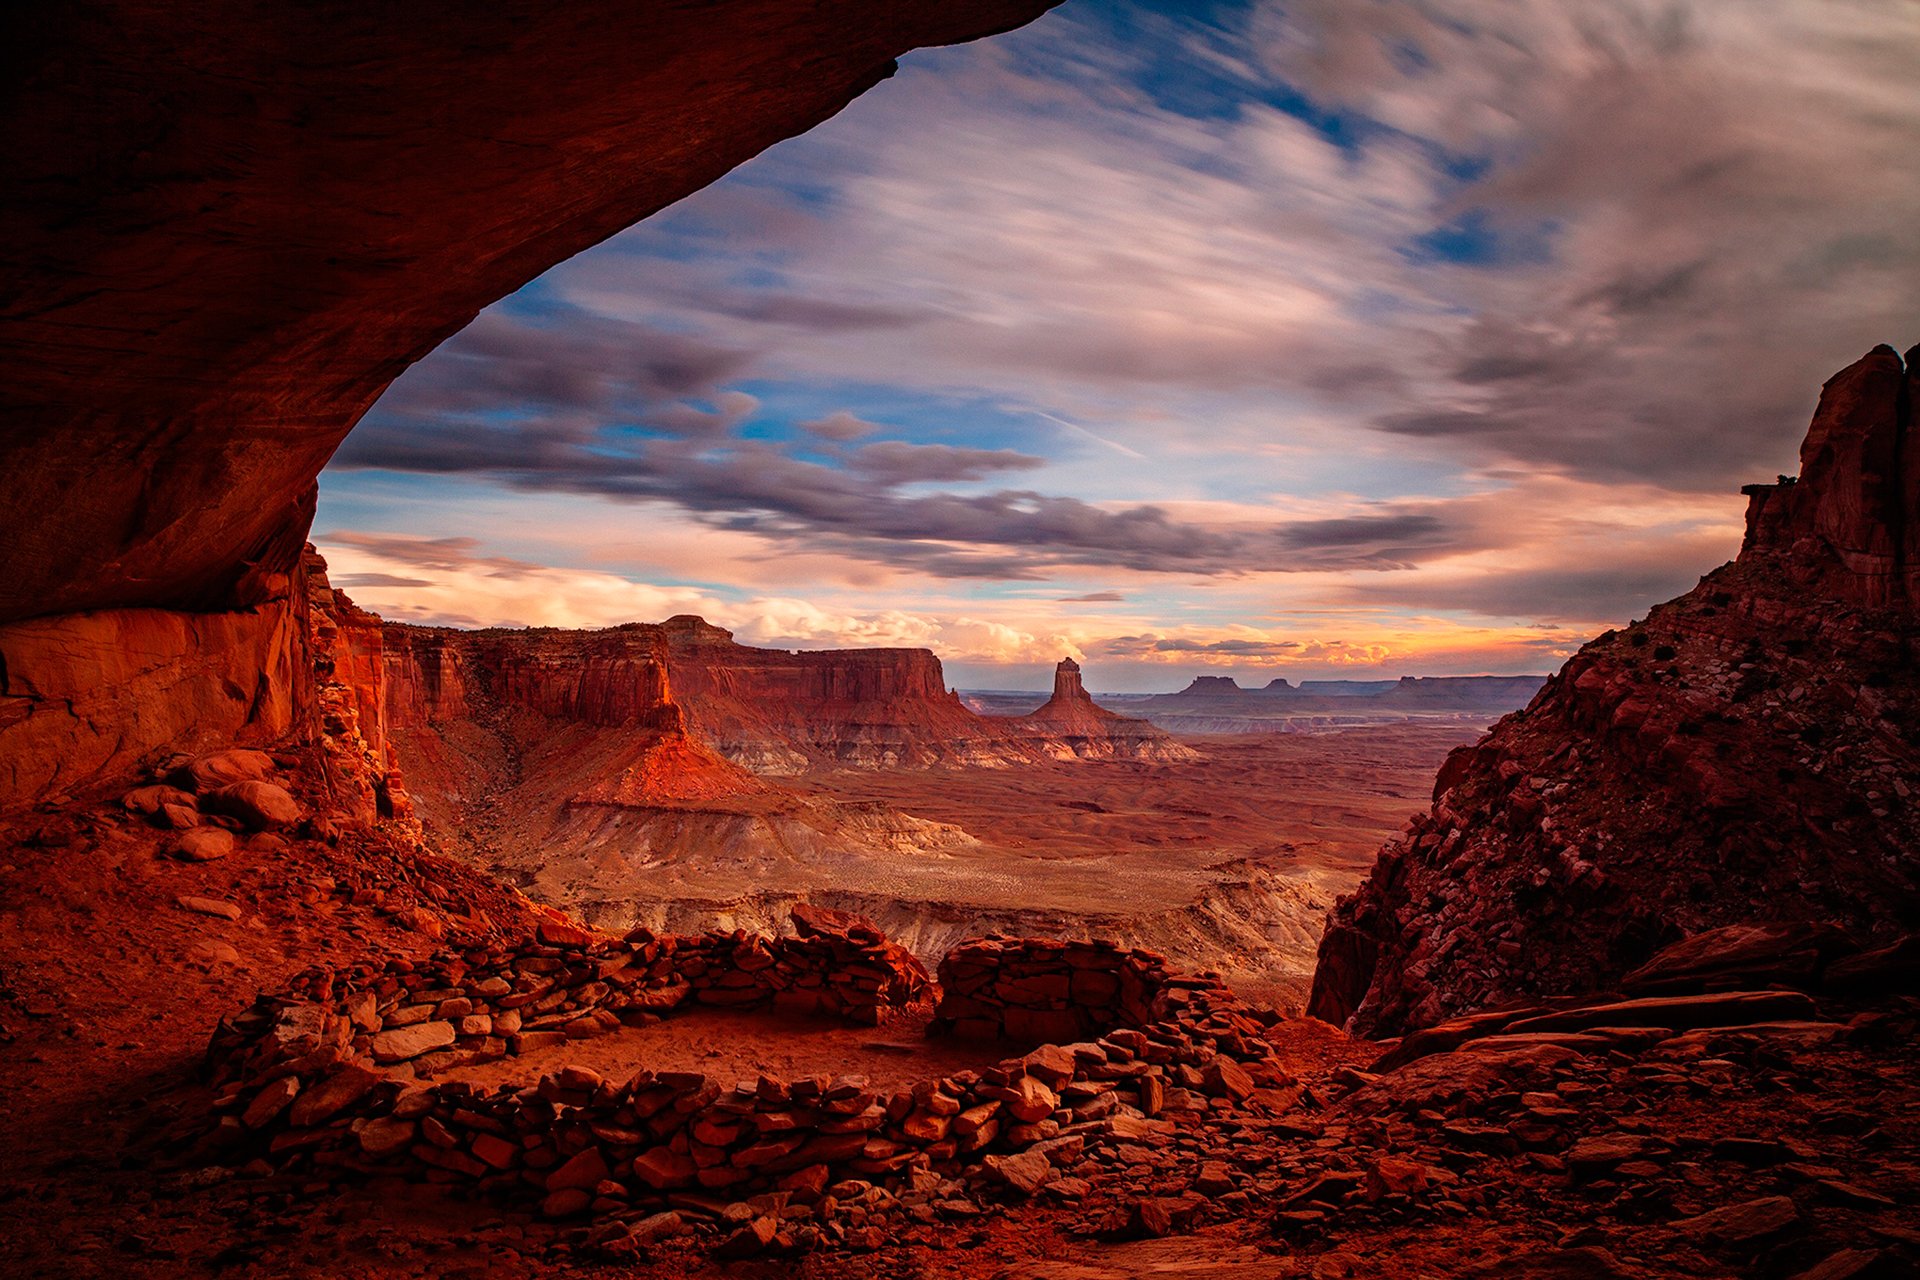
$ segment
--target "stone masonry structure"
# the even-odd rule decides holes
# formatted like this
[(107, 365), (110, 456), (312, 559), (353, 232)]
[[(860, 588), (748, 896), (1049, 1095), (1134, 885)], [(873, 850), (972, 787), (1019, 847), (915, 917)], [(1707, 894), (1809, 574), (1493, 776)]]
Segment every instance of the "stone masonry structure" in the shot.
[(552, 921), (526, 942), (333, 973), (315, 970), (221, 1023), (208, 1053), (218, 1090), (214, 1142), (233, 1164), (322, 1178), (393, 1174), (538, 1206), (550, 1218), (592, 1217), (611, 1238), (634, 1239), (650, 1215), (700, 1213), (745, 1200), (778, 1205), (764, 1231), (813, 1216), (829, 1231), (837, 1203), (888, 1176), (968, 1164), (1021, 1194), (1047, 1182), (1094, 1141), (1141, 1138), (1163, 1110), (1290, 1106), (1296, 1094), (1261, 1036), (1277, 1015), (1244, 1009), (1216, 980), (1173, 975), (1159, 956), (1098, 943), (988, 938), (963, 945), (940, 968), (956, 987), (941, 1004), (934, 1030), (970, 1035), (1087, 1037), (886, 1094), (853, 1075), (725, 1083), (694, 1072), (640, 1070), (624, 1082), (565, 1065), (517, 1086), (431, 1080), (431, 1071), (613, 1033), (693, 1005), (815, 1013), (871, 1023), (930, 994), (924, 970), (863, 920), (802, 908), (797, 939), (719, 933), (661, 938), (640, 929), (616, 943)]

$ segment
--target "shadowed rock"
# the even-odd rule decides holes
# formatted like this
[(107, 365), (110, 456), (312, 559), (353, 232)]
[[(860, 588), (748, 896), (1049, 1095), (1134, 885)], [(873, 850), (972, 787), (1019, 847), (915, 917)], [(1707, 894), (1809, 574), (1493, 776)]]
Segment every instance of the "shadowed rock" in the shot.
[(1367, 882), (1335, 909), (1322, 942), (1310, 1012), (1364, 1032), (1387, 1034), (1431, 1025), (1473, 1009), (1607, 989), (1672, 943), (1732, 925), (1751, 929), (1704, 939), (1633, 978), (1643, 990), (1738, 982), (1744, 972), (1818, 974), (1840, 930), (1885, 946), (1920, 922), (1920, 732), (1919, 461), (1912, 439), (1914, 371), (1883, 345), (1827, 383), (1803, 448), (1801, 477), (1749, 488), (1748, 535), (1738, 558), (1644, 620), (1587, 644), (1532, 701), (1443, 768), (1431, 808), (1383, 850)]

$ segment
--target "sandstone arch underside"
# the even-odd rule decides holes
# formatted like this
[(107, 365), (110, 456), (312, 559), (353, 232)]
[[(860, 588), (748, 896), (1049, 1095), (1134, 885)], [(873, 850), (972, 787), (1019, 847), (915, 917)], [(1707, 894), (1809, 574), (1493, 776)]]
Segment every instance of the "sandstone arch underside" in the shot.
[(1059, 0), (733, 0), (413, 5), (397, 11), (331, 0), (302, 5), (240, 0), (186, 6), (111, 0), (87, 5), (27, 6), (4, 21), (0, 157), (9, 192), (0, 217), (0, 621), (0, 810), (127, 776), (156, 751), (278, 738), (312, 715), (299, 561), (321, 467), (390, 381), (483, 309), (554, 264), (704, 186), (774, 143), (813, 127), (892, 73), (901, 53), (1001, 32), (1036, 18)]
[(968, 40), (1024, 24), (1059, 0), (742, 0), (412, 5), (396, 10), (337, 1), (222, 0), (189, 6), (113, 1), (24, 8), (9, 20), (0, 156), (10, 191), (0, 218), (0, 358), (9, 372), (0, 387), (0, 621), (107, 608), (227, 609), (261, 603), (298, 561), (318, 472), (352, 426), (397, 374), (496, 300), (558, 262), (707, 184), (777, 141), (807, 130), (889, 75), (908, 49)]

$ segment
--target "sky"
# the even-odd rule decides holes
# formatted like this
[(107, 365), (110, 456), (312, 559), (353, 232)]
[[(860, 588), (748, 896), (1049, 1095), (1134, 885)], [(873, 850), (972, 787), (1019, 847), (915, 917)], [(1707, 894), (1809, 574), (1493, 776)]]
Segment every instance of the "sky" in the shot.
[(1266, 680), (1550, 671), (1585, 640), (1684, 590), (1738, 549), (1744, 484), (1790, 471), (1822, 380), (1878, 343), (1920, 340), (1920, 5), (1907, 0), (1566, 0), (1342, 0), (1207, 4), (1071, 1), (1025, 29), (973, 45), (919, 52), (837, 117), (526, 285), (402, 375), (345, 443), (322, 478), (316, 538), (340, 587), (387, 618), (451, 625), (602, 626), (696, 612), (750, 643), (787, 648), (930, 646), (960, 687), (1041, 688), (1059, 656), (1079, 658), (1096, 691), (1173, 689), (1197, 673)]

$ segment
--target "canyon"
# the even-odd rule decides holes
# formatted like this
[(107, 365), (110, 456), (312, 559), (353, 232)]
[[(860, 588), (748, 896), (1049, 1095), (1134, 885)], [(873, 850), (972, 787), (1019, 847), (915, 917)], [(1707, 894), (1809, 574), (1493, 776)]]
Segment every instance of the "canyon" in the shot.
[[(1752, 487), (1741, 554), (1685, 595), (1588, 645), (1545, 683), (1251, 691), (1199, 682), (1156, 712), (1214, 735), (1189, 740), (1095, 703), (1066, 661), (1045, 704), (1000, 717), (969, 710), (928, 653), (753, 650), (694, 617), (594, 631), (459, 631), (388, 624), (335, 590), (306, 543), (322, 463), (394, 375), (504, 292), (841, 108), (911, 47), (990, 35), (1045, 11), (1041, 0), (718, 4), (389, 14), (225, 0), (191, 14), (135, 5), (36, 10), (16, 28), (17, 110), (0, 136), (17, 196), (5, 209), (0, 464), (0, 1065), (8, 1076), (0, 1230), (10, 1275), (919, 1275), (1098, 1280), (1134, 1275), (1877, 1278), (1920, 1267), (1920, 472), (1914, 425), (1919, 353), (1877, 348), (1826, 384), (1794, 478)], [(1532, 693), (1483, 737), (1475, 718)]]
[[(1048, 702), (1022, 715), (976, 715), (946, 686), (938, 660), (926, 650), (780, 651), (737, 645), (727, 632), (690, 616), (599, 631), (442, 629), (383, 622), (328, 585), (324, 563), (310, 551), (303, 564), (311, 614), (328, 638), (338, 711), (329, 720), (328, 741), (366, 744), (333, 752), (380, 776), (372, 811), (404, 809), (436, 846), (600, 928), (694, 931), (716, 925), (777, 933), (803, 901), (872, 917), (930, 965), (963, 939), (993, 933), (1120, 937), (1301, 1002), (1320, 916), (1345, 891), (1461, 730), (1384, 734), (1354, 753), (1225, 740), (1207, 756), (1147, 723), (1104, 710), (1087, 695), (1077, 663), (1063, 658)], [(1289, 792), (1288, 818), (1275, 820), (1269, 795)]]

